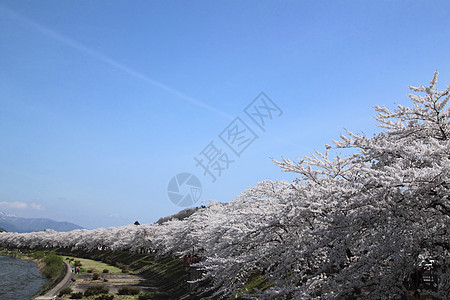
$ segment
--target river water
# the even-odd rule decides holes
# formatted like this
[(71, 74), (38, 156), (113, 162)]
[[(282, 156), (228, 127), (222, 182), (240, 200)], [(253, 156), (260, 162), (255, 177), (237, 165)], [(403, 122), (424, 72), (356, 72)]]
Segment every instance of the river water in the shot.
[(36, 264), (32, 262), (22, 260), (10, 257), (0, 256), (0, 299), (3, 300), (11, 299), (18, 300), (24, 300), (28, 299), (38, 291), (43, 286), (47, 279), (40, 273)]

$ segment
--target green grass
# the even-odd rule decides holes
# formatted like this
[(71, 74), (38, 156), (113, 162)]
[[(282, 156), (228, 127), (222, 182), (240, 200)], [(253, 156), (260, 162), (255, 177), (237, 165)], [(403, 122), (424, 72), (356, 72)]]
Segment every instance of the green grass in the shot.
[[(138, 274), (151, 284), (165, 291), (172, 299), (176, 299), (180, 295), (184, 295), (187, 276), (182, 260), (168, 256), (164, 257), (156, 258), (154, 253), (135, 253), (123, 251), (107, 251), (95, 250), (91, 251), (59, 249), (55, 249), (55, 252), (65, 258), (73, 258), (73, 261), (79, 261), (83, 264), (81, 267), (85, 273), (93, 266), (82, 262), (87, 259), (99, 264), (104, 263), (100, 268), (92, 268), (101, 274), (106, 263), (108, 266), (120, 264), (128, 266), (129, 274)], [(114, 272), (109, 271), (109, 274), (124, 274), (120, 268), (116, 268)], [(161, 298), (165, 295), (158, 295), (153, 296)]]
[(104, 269), (108, 269), (109, 271), (108, 275), (109, 274), (122, 274), (122, 270), (120, 268), (113, 266), (109, 265), (105, 263), (93, 260), (83, 258), (79, 258), (70, 256), (59, 256), (64, 259), (68, 258), (72, 258), (75, 260), (71, 261), (72, 267), (74, 261), (80, 261), (82, 265), (80, 268), (80, 273), (87, 273), (88, 270), (93, 269), (95, 274), (96, 273), (102, 274)]
[[(136, 253), (124, 251), (107, 251), (95, 250), (91, 251), (60, 249), (42, 249), (24, 250), (11, 249), (12, 251), (4, 251), (19, 258), (24, 254), (31, 258), (39, 258), (52, 252), (58, 255), (66, 262), (68, 257), (73, 267), (75, 261), (80, 261), (81, 265), (80, 269), (81, 273), (89, 273), (88, 270), (98, 273), (102, 276), (104, 268), (108, 270), (108, 274), (119, 274), (123, 275), (120, 265), (126, 266), (130, 274), (138, 274), (148, 282), (165, 293), (160, 293), (156, 292), (152, 293), (152, 299), (176, 299), (186, 294), (185, 288), (186, 284), (187, 276), (182, 260), (173, 257), (167, 256), (157, 258), (154, 253)], [(137, 299), (137, 296), (121, 296), (115, 295), (115, 299)], [(107, 282), (110, 284), (115, 284), (119, 282), (113, 281)], [(62, 298), (69, 299), (68, 294)], [(132, 284), (128, 281), (122, 283)]]
[(52, 253), (49, 253), (44, 259), (43, 257), (44, 264), (44, 268), (43, 266), (42, 272), (46, 277), (50, 279), (55, 280), (59, 277), (63, 269), (63, 259), (59, 256), (56, 255)]
[(4, 249), (0, 251), (0, 255), (8, 256), (18, 258), (24, 258), (25, 256), (20, 250), (14, 249), (10, 250), (6, 249)]
[(35, 259), (41, 259), (45, 257), (45, 253), (42, 251), (35, 251), (37, 252), (33, 252), (31, 253), (31, 257), (33, 257)]
[(251, 294), (257, 292), (257, 290), (264, 290), (270, 287), (271, 285), (267, 280), (267, 278), (263, 276), (259, 275), (252, 275), (246, 285), (244, 285), (239, 293), (234, 296), (227, 299), (227, 300), (236, 299), (242, 299), (242, 296), (246, 294)]

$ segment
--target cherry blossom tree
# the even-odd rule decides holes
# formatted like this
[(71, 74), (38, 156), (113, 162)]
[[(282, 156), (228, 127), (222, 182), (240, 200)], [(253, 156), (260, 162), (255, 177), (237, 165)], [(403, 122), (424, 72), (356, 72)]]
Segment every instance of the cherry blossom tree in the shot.
[(25, 233), (10, 233), (5, 232), (0, 235), (0, 246), (14, 248), (62, 248), (92, 250), (113, 250), (143, 252), (151, 250), (151, 236), (153, 236), (153, 228), (145, 224), (140, 226), (130, 225), (120, 227), (102, 228), (91, 230), (84, 229), (67, 232), (57, 232), (53, 230), (48, 230), (39, 232)]
[[(275, 162), (283, 171), (296, 173), (295, 181), (263, 181), (243, 192), (239, 198), (227, 203), (211, 202), (188, 217), (181, 219), (174, 218), (157, 224), (90, 230), (77, 230), (66, 233), (50, 231), (26, 234), (0, 233), (0, 247), (59, 247), (85, 249), (144, 251), (151, 249), (159, 254), (172, 254), (180, 257), (190, 254), (201, 255), (202, 261), (194, 266), (203, 270), (203, 277), (198, 280), (207, 280), (215, 298), (223, 298), (236, 295), (253, 275), (264, 276), (271, 287), (246, 295), (251, 298), (282, 299), (387, 299), (404, 297), (407, 291), (418, 288), (413, 279), (425, 264), (432, 262), (435, 274), (433, 285), (420, 286), (438, 299), (450, 299), (449, 238), (450, 213), (449, 192), (450, 154), (450, 109), (446, 107), (450, 96), (450, 86), (440, 92), (436, 87), (437, 71), (428, 86), (409, 87), (415, 94), (410, 94), (412, 107), (397, 106), (393, 111), (376, 105), (377, 119), (382, 131), (371, 138), (347, 131), (333, 146), (326, 145), (324, 150), (294, 161), (284, 158)], [(341, 152), (352, 153), (343, 157)]]
[[(241, 198), (226, 204), (214, 206), (196, 213), (185, 221), (168, 223), (165, 240), (159, 246), (169, 251), (187, 252), (191, 248), (203, 249), (205, 259), (200, 265), (205, 271), (205, 279), (209, 279), (216, 296), (231, 296), (255, 273), (262, 274), (272, 283), (272, 287), (254, 297), (310, 299), (314, 298), (337, 299), (359, 297), (370, 299), (386, 299), (404, 296), (410, 287), (407, 283), (420, 264), (419, 256), (425, 254), (432, 258), (440, 271), (434, 284), (427, 292), (439, 298), (449, 298), (450, 285), (448, 265), (449, 251), (448, 227), (450, 218), (449, 191), (449, 110), (446, 106), (449, 98), (450, 87), (441, 92), (436, 89), (437, 71), (428, 86), (409, 87), (413, 91), (423, 95), (409, 95), (413, 107), (398, 106), (394, 111), (376, 105), (377, 119), (383, 131), (371, 138), (349, 132), (331, 146), (326, 144), (324, 153), (318, 152), (295, 162), (287, 159), (275, 162), (283, 171), (296, 173), (298, 177), (293, 183), (265, 181), (243, 193)], [(353, 154), (346, 157), (329, 155), (342, 149), (350, 149)]]
[[(371, 138), (347, 132), (347, 136), (342, 135), (342, 140), (334, 142), (336, 149), (349, 148), (355, 150), (353, 155), (343, 158), (338, 155), (331, 159), (328, 152), (335, 149), (327, 144), (325, 153), (318, 153), (295, 162), (286, 159), (276, 162), (284, 171), (298, 173), (295, 189), (299, 190), (299, 204), (308, 208), (315, 221), (309, 232), (314, 238), (310, 246), (295, 253), (299, 270), (303, 268), (301, 260), (314, 267), (309, 270), (296, 272), (298, 281), (294, 289), (287, 291), (298, 297), (347, 298), (358, 296), (368, 299), (392, 298), (407, 293), (405, 283), (416, 268), (419, 254), (428, 253), (443, 268), (435, 288), (427, 292), (439, 298), (449, 298), (450, 284), (448, 271), (450, 210), (449, 196), (450, 146), (449, 110), (446, 106), (450, 96), (450, 87), (441, 92), (436, 89), (437, 71), (429, 85), (409, 88), (425, 95), (408, 95), (414, 104), (411, 108), (398, 105), (394, 111), (376, 105), (377, 119), (384, 131)], [(286, 224), (301, 227), (303, 216), (297, 214)], [(284, 289), (276, 283), (272, 290), (276, 293)], [(273, 274), (278, 276), (282, 275), (282, 270)]]

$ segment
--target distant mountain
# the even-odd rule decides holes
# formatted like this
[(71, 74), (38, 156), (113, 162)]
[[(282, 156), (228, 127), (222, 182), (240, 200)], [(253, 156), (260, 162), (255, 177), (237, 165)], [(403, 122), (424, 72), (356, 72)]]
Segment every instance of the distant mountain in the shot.
[(4, 229), (0, 227), (0, 232), (6, 232), (6, 230), (4, 230)]
[(6, 231), (11, 232), (20, 232), (18, 233), (31, 232), (42, 231), (48, 229), (50, 229), (63, 232), (78, 229), (83, 229), (82, 227), (72, 223), (68, 222), (58, 222), (50, 219), (42, 218), (23, 218), (13, 215), (0, 212), (0, 227)]

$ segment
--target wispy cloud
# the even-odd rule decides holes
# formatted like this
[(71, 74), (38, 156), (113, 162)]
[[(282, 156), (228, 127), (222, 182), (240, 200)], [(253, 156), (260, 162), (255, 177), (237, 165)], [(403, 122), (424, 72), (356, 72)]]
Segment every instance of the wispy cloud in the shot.
[(30, 207), (36, 210), (41, 210), (43, 209), (42, 205), (34, 203), (32, 203), (31, 202)]
[(15, 209), (26, 209), (30, 208), (36, 210), (43, 210), (42, 205), (34, 203), (31, 203), (29, 204), (25, 202), (15, 201), (11, 202), (5, 201), (1, 201), (0, 203), (0, 207), (4, 208)]
[(1, 202), (0, 203), (0, 207), (16, 209), (26, 209), (28, 207), (27, 203), (21, 202), (9, 202), (3, 201)]
[(233, 117), (225, 112), (206, 103), (184, 94), (176, 89), (149, 77), (135, 70), (88, 47), (83, 44), (57, 32), (30, 19), (17, 13), (10, 9), (0, 5), (0, 13), (9, 17), (19, 22), (23, 25), (64, 44), (80, 51), (108, 64), (127, 73), (132, 76), (151, 84), (176, 96), (192, 104), (220, 115), (228, 119), (233, 119)]

